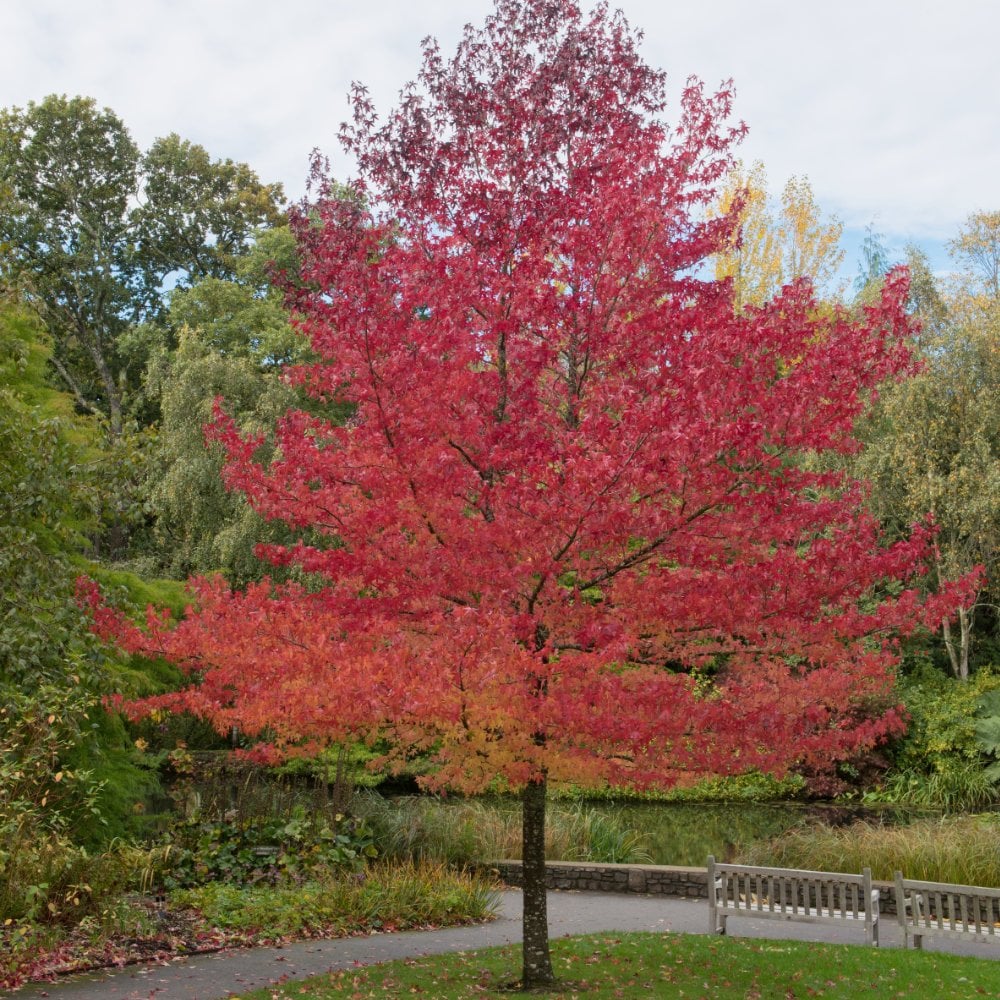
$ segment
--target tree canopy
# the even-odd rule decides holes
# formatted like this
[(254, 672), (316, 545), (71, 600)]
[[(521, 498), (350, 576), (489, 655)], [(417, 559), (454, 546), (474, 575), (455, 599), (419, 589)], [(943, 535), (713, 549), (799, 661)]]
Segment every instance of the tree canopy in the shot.
[(586, 15), (570, 0), (499, 0), (484, 29), (469, 27), (450, 61), (428, 39), (421, 74), (383, 124), (360, 85), (342, 138), (362, 170), (351, 199), (316, 170), (317, 197), (293, 214), (302, 268), (293, 303), (317, 361), (294, 368), (292, 378), (319, 403), (343, 402), (353, 414), (343, 425), (315, 410), (290, 410), (279, 423), (271, 459), (220, 410), (211, 434), (228, 452), (224, 478), (264, 516), (315, 534), (311, 541), (265, 548), (274, 565), (299, 569), (300, 582), (260, 582), (234, 592), (219, 578), (194, 583), (195, 608), (176, 626), (153, 611), (143, 631), (93, 600), (99, 627), (129, 648), (163, 653), (192, 673), (189, 689), (131, 706), (192, 709), (222, 729), (235, 725), (283, 752), (304, 752), (331, 739), (389, 737), (392, 760), (429, 751), (436, 762), (427, 784), (476, 791), (497, 785), (524, 790), (524, 987), (551, 982), (545, 914), (543, 825), (547, 781), (665, 785), (758, 767), (779, 772), (798, 761), (825, 770), (901, 728), (892, 693), (893, 635), (941, 617), (942, 598), (925, 599), (907, 582), (929, 552), (929, 532), (917, 526), (907, 540), (886, 546), (858, 486), (842, 471), (817, 471), (805, 456), (855, 450), (854, 425), (874, 387), (909, 368), (906, 276), (893, 273), (863, 315), (818, 309), (808, 281), (792, 282), (762, 304), (737, 309), (731, 283), (705, 279), (700, 264), (729, 246), (739, 220), (728, 214), (706, 219), (744, 129), (730, 120), (733, 92), (688, 80), (673, 125), (665, 125), (664, 76), (641, 61), (635, 31), (603, 5)]
[(153, 343), (143, 389), (154, 400), (161, 415), (152, 449), (147, 501), (155, 513), (154, 548), (161, 565), (174, 576), (222, 569), (232, 583), (259, 577), (262, 564), (252, 555), (256, 543), (276, 535), (240, 495), (226, 490), (221, 475), (223, 452), (217, 443), (205, 442), (204, 426), (211, 421), (214, 401), (223, 395), (230, 412), (248, 431), (268, 432), (282, 413), (303, 400), (282, 378), (286, 365), (309, 356), (305, 340), (293, 331), (282, 293), (268, 280), (269, 264), (294, 255), (294, 240), (286, 226), (264, 232), (237, 265), (233, 279), (208, 276), (172, 294), (166, 331), (143, 329), (137, 333)]
[[(954, 676), (967, 681), (972, 667), (977, 625), (997, 616), (993, 604), (1000, 564), (1000, 297), (996, 291), (993, 261), (1000, 257), (1000, 248), (989, 243), (994, 215), (977, 213), (951, 246), (959, 270), (943, 282), (933, 276), (924, 256), (911, 249), (912, 307), (921, 324), (917, 340), (922, 366), (911, 379), (885, 386), (868, 446), (857, 468), (874, 482), (873, 506), (890, 530), (905, 532), (909, 521), (931, 511), (940, 530), (935, 543), (932, 583), (937, 585), (982, 568), (981, 588), (951, 609), (943, 622), (944, 644)], [(957, 633), (950, 626), (951, 617), (958, 617)]]
[(18, 291), (42, 319), (53, 344), (51, 362), (81, 410), (104, 416), (113, 439), (122, 434), (128, 399), (139, 383), (145, 361), (122, 349), (122, 335), (135, 324), (161, 316), (167, 279), (182, 286), (204, 276), (227, 277), (258, 227), (279, 221), (283, 197), (279, 185), (264, 185), (247, 165), (212, 160), (203, 148), (172, 135), (156, 141), (143, 155), (119, 117), (89, 98), (51, 95), (39, 103), (0, 111), (0, 280)]

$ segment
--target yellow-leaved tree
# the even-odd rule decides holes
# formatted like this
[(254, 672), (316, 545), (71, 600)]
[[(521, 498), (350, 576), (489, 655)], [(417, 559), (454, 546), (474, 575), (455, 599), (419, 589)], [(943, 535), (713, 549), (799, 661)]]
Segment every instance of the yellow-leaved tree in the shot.
[(792, 177), (787, 182), (777, 203), (770, 199), (765, 166), (757, 160), (747, 171), (741, 163), (730, 174), (711, 213), (716, 216), (727, 215), (736, 203), (742, 203), (740, 214), (741, 227), (728, 250), (713, 257), (716, 279), (732, 278), (735, 304), (740, 308), (768, 301), (780, 287), (804, 275), (811, 278), (816, 288), (822, 290), (834, 281), (844, 257), (840, 242), (843, 226), (836, 217), (822, 215), (807, 177)]

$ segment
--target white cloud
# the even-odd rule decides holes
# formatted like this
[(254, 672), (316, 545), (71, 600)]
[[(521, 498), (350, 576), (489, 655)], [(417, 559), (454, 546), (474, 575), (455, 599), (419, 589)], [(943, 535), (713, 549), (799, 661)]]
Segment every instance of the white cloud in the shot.
[[(1000, 120), (993, 48), (1000, 29), (1000, 5), (974, 0), (841, 0), (837, 4), (794, 0), (717, 0), (709, 5), (646, 0), (614, 0), (646, 35), (643, 51), (649, 63), (667, 69), (673, 94), (691, 73), (713, 85), (730, 76), (737, 82), (737, 112), (752, 128), (742, 155), (763, 160), (775, 185), (791, 174), (808, 174), (821, 204), (855, 227), (874, 220), (892, 237), (937, 238), (951, 234), (971, 210), (1000, 206)], [(485, 1), (385, 0), (370, 5), (322, 0), (33, 0), (4, 0), (5, 50), (0, 66), (0, 106), (21, 105), (54, 92), (89, 95), (118, 111), (141, 146), (171, 131), (204, 144), (213, 155), (247, 160), (265, 180), (281, 179), (292, 196), (301, 194), (312, 147), (332, 155), (338, 173), (347, 173), (348, 162), (337, 153), (336, 130), (348, 113), (346, 93), (352, 78), (368, 83), (379, 109), (388, 110), (400, 87), (419, 71), (421, 38), (434, 33), (449, 53), (467, 19), (480, 22), (493, 5)]]

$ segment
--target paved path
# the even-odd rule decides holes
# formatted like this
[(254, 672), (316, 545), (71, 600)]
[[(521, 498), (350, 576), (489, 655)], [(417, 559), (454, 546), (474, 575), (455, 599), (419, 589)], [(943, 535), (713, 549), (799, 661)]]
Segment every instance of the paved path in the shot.
[[(75, 976), (50, 984), (36, 984), (5, 995), (25, 1000), (49, 997), (55, 1000), (218, 1000), (285, 979), (295, 979), (342, 968), (428, 954), (471, 950), (520, 942), (521, 894), (514, 890), (502, 892), (499, 918), (487, 924), (434, 931), (418, 931), (296, 943), (278, 948), (243, 949), (176, 959), (163, 964), (132, 966), (123, 969)], [(605, 931), (661, 931), (707, 933), (709, 922), (707, 901), (631, 894), (554, 891), (548, 894), (550, 937)], [(748, 937), (765, 937), (861, 944), (864, 938), (858, 928), (732, 918), (729, 932)], [(933, 947), (958, 953), (1000, 958), (996, 947), (972, 943), (943, 941)], [(881, 946), (899, 947), (903, 941), (895, 919), (882, 917)]]

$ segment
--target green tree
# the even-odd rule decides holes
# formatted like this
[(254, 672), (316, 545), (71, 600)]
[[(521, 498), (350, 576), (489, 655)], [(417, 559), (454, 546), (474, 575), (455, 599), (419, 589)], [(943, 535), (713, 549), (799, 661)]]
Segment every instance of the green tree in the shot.
[(971, 214), (957, 237), (949, 243), (949, 248), (953, 257), (964, 266), (966, 277), (972, 277), (979, 285), (982, 292), (994, 299), (1000, 299), (1000, 212), (981, 212)]
[(875, 299), (885, 277), (892, 267), (888, 248), (885, 243), (885, 236), (874, 228), (873, 223), (866, 226), (866, 234), (860, 246), (860, 259), (858, 263), (858, 272), (854, 282), (854, 288), (858, 302), (869, 302)]
[[(901, 532), (930, 510), (939, 526), (934, 573), (938, 582), (959, 578), (977, 565), (985, 568), (983, 587), (972, 601), (955, 609), (957, 633), (948, 620), (942, 623), (943, 641), (954, 676), (966, 681), (974, 664), (974, 638), (995, 615), (990, 594), (995, 593), (1000, 562), (1000, 298), (994, 292), (992, 271), (973, 269), (955, 241), (952, 252), (964, 268), (946, 285), (933, 279), (925, 257), (911, 250), (911, 303), (924, 324), (918, 339), (924, 365), (922, 371), (907, 381), (885, 387), (868, 448), (860, 460), (861, 471), (873, 481), (873, 503), (881, 519)], [(984, 261), (1000, 249), (1000, 243), (992, 250), (980, 246)]]
[(258, 232), (250, 251), (235, 261), (232, 279), (209, 276), (173, 292), (166, 324), (162, 327), (139, 327), (133, 335), (153, 344), (144, 389), (161, 418), (152, 448), (145, 502), (155, 519), (151, 545), (157, 569), (178, 576), (221, 570), (233, 584), (258, 578), (263, 568), (253, 551), (261, 541), (287, 541), (290, 536), (282, 523), (261, 518), (240, 494), (225, 489), (221, 448), (206, 441), (205, 427), (212, 419), (215, 400), (222, 396), (245, 431), (269, 436), (280, 416), (295, 405), (339, 423), (348, 413), (343, 403), (310, 401), (285, 381), (286, 366), (306, 362), (313, 356), (307, 342), (293, 327), (285, 300), (287, 277), (300, 269), (294, 237), (285, 225)]
[(185, 285), (205, 276), (228, 277), (256, 228), (279, 221), (282, 196), (279, 185), (263, 185), (246, 165), (211, 160), (205, 150), (174, 135), (156, 141), (144, 156), (117, 115), (88, 98), (51, 95), (39, 103), (0, 112), (0, 280), (19, 289), (44, 322), (53, 344), (51, 362), (81, 410), (105, 417), (112, 440), (123, 434), (128, 406), (147, 360), (126, 347), (123, 335), (137, 324), (163, 317), (165, 279)]
[(85, 545), (82, 533), (90, 527), (96, 514), (96, 495), (87, 470), (80, 461), (83, 440), (78, 430), (74, 446), (59, 405), (59, 397), (44, 386), (46, 352), (31, 318), (8, 306), (0, 308), (0, 687), (31, 688), (44, 683), (64, 683), (70, 676), (90, 677), (97, 662), (83, 616), (74, 599), (74, 578), (79, 571), (68, 555)]
[(239, 494), (227, 491), (222, 479), (222, 449), (205, 441), (204, 427), (212, 420), (214, 401), (221, 395), (247, 431), (266, 434), (284, 412), (298, 401), (298, 394), (281, 378), (285, 364), (307, 358), (306, 342), (294, 332), (280, 292), (270, 282), (267, 264), (293, 253), (294, 241), (286, 227), (264, 232), (252, 252), (235, 264), (235, 281), (210, 275), (171, 296), (170, 324), (177, 332), (162, 340), (150, 360), (145, 390), (156, 399), (161, 415), (151, 468), (149, 503), (156, 516), (154, 538), (160, 566), (178, 576), (221, 569), (230, 580), (244, 582), (259, 573), (253, 545), (268, 536), (268, 527)]
[[(153, 691), (160, 686), (144, 670), (110, 658), (91, 634), (76, 597), (76, 579), (83, 572), (94, 573), (110, 584), (118, 583), (84, 557), (100, 508), (112, 456), (95, 446), (101, 437), (92, 418), (76, 416), (70, 396), (47, 385), (49, 349), (36, 316), (12, 302), (0, 302), (0, 787), (0, 903), (13, 850), (22, 858), (36, 857), (41, 828), (92, 846), (114, 836), (134, 832), (143, 819), (135, 810), (156, 784), (137, 756), (119, 716), (106, 713), (99, 704), (102, 695), (122, 691)], [(34, 803), (30, 811), (20, 808), (25, 796)], [(167, 593), (157, 587), (156, 601)]]

